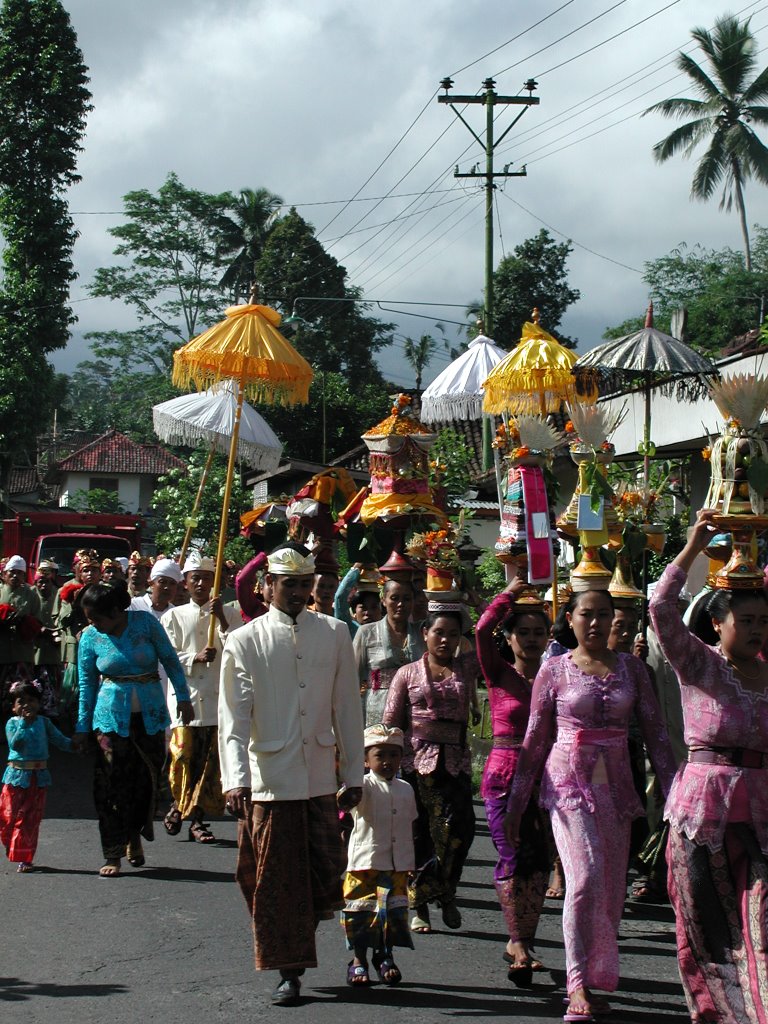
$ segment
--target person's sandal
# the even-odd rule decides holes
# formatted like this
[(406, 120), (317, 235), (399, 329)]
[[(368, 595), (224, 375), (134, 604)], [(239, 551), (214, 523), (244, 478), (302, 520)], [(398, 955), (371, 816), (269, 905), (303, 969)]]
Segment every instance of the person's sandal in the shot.
[(173, 805), (166, 814), (163, 820), (164, 827), (168, 835), (175, 836), (180, 833), (182, 826), (182, 816), (179, 808)]
[(391, 987), (398, 984), (402, 981), (402, 974), (390, 955), (379, 959), (375, 953), (372, 959), (373, 965), (378, 975), (380, 982)]
[(112, 878), (120, 876), (120, 860), (112, 861), (108, 860), (99, 870), (99, 877), (104, 878)]
[(271, 997), (272, 1005), (279, 1006), (296, 1006), (300, 1001), (300, 990), (301, 984), (298, 977), (283, 978), (272, 992)]
[(356, 965), (351, 960), (348, 965), (346, 978), (347, 984), (353, 987), (365, 987), (370, 985), (370, 980), (367, 966), (363, 964)]
[(411, 931), (420, 934), (428, 934), (432, 932), (432, 929), (428, 904), (424, 904), (414, 907), (414, 912), (410, 924)]
[(205, 822), (198, 821), (194, 821), (190, 824), (189, 831), (189, 840), (203, 844), (208, 844), (216, 842), (216, 837), (210, 830)]

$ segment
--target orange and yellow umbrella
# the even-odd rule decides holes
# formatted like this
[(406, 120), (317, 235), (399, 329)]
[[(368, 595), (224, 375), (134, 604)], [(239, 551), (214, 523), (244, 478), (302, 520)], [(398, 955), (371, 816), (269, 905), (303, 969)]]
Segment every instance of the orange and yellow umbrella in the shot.
[(483, 411), (488, 414), (539, 414), (543, 416), (558, 411), (564, 401), (578, 401), (592, 405), (597, 399), (597, 391), (592, 385), (586, 394), (577, 394), (577, 383), (570, 370), (579, 356), (573, 351), (566, 348), (540, 326), (538, 310), (533, 310), (533, 322), (524, 323), (520, 342), (491, 372), (484, 382)]
[[(237, 382), (237, 400), (223, 501), (213, 594), (219, 595), (226, 540), (229, 507), (244, 395), (263, 403), (289, 406), (307, 401), (314, 370), (277, 329), (282, 318), (275, 309), (251, 303), (226, 309), (226, 318), (186, 344), (174, 353), (173, 384), (185, 390), (191, 383), (199, 390), (204, 390), (225, 379), (232, 378)], [(213, 646), (215, 619), (212, 615), (209, 633), (209, 645)]]

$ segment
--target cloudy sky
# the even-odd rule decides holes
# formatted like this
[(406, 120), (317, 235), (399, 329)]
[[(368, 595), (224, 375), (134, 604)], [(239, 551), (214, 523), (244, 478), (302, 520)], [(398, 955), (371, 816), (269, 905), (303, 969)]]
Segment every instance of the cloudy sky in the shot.
[[(65, 0), (90, 72), (94, 105), (71, 205), (80, 234), (75, 256), (80, 277), (72, 292), (79, 323), (72, 344), (55, 359), (67, 371), (88, 354), (83, 332), (130, 325), (130, 317), (117, 304), (85, 298), (94, 267), (109, 265), (113, 243), (107, 229), (121, 222), (121, 198), (129, 189), (156, 189), (172, 169), (187, 186), (214, 192), (264, 186), (278, 193), (316, 227), (319, 237), (370, 299), (405, 312), (379, 314), (399, 324), (395, 346), (380, 360), (391, 379), (412, 384), (402, 360), (402, 337), (434, 331), (434, 320), (464, 320), (462, 304), (482, 295), (484, 248), (483, 198), (475, 183), (453, 179), (454, 166), (466, 171), (484, 156), (468, 131), (436, 97), (441, 78), (452, 76), (456, 92), (474, 94), (489, 75), (501, 94), (516, 94), (531, 76), (539, 82), (540, 107), (529, 109), (498, 150), (498, 164), (527, 165), (528, 177), (510, 179), (498, 196), (497, 258), (546, 224), (557, 238), (571, 238), (570, 281), (582, 294), (561, 325), (585, 349), (599, 342), (604, 328), (643, 311), (648, 297), (640, 275), (644, 263), (681, 243), (741, 247), (737, 219), (688, 198), (693, 165), (681, 159), (657, 166), (650, 148), (674, 126), (656, 116), (639, 117), (647, 106), (667, 97), (692, 93), (672, 64), (679, 48), (697, 55), (689, 43), (691, 27), (708, 26), (725, 11), (752, 17), (762, 64), (768, 63), (768, 2), (706, 0), (368, 0)], [(749, 222), (768, 224), (768, 190), (753, 184), (746, 190)], [(485, 111), (475, 105), (465, 115), (482, 133)], [(441, 355), (431, 366), (428, 380), (448, 362)], [(509, 123), (509, 107), (497, 119), (499, 132)]]

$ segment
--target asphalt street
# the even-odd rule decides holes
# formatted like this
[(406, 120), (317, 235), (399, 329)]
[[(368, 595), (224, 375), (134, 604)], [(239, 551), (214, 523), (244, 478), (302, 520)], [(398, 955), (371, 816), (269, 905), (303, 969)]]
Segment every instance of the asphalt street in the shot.
[[(253, 971), (249, 921), (234, 879), (236, 824), (231, 818), (214, 824), (219, 843), (207, 848), (188, 841), (185, 832), (170, 839), (158, 821), (156, 841), (146, 845), (147, 864), (110, 881), (96, 875), (102, 861), (92, 803), (90, 758), (53, 753), (53, 780), (34, 873), (20, 876), (6, 860), (0, 862), (0, 905), (2, 909), (2, 966), (0, 970), (0, 1020), (47, 1024), (104, 1021), (119, 1024), (153, 1021), (215, 1022), (306, 1019), (318, 1024), (397, 1022), (476, 1021), (510, 1018), (523, 1022), (561, 1021), (564, 974), (560, 901), (546, 901), (537, 950), (551, 972), (537, 975), (532, 990), (515, 989), (505, 978), (503, 924), (492, 884), (493, 850), (478, 803), (478, 833), (460, 890), (464, 927), (455, 933), (441, 927), (429, 936), (415, 936), (415, 950), (401, 950), (397, 958), (405, 979), (397, 989), (377, 985), (357, 991), (344, 984), (347, 955), (338, 921), (322, 923), (318, 936), (320, 967), (305, 974), (302, 1007), (273, 1009), (268, 998), (277, 976)], [(621, 929), (622, 981), (610, 1020), (630, 1024), (688, 1021), (676, 968), (673, 917), (669, 907), (628, 905)]]

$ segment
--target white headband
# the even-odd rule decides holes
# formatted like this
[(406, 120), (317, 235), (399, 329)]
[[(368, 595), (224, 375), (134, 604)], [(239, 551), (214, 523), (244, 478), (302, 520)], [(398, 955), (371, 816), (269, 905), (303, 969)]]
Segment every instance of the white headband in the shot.
[(182, 576), (180, 568), (177, 562), (171, 559), (158, 559), (153, 566), (150, 575), (150, 580), (154, 580), (160, 577), (164, 577), (169, 578), (178, 583), (182, 582)]
[(13, 571), (15, 570), (26, 571), (27, 569), (26, 561), (19, 555), (13, 555), (6, 561), (4, 568), (7, 571)]

